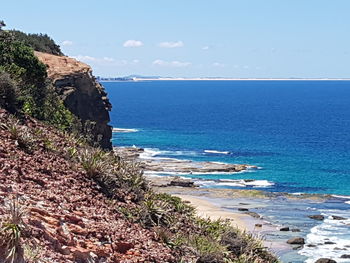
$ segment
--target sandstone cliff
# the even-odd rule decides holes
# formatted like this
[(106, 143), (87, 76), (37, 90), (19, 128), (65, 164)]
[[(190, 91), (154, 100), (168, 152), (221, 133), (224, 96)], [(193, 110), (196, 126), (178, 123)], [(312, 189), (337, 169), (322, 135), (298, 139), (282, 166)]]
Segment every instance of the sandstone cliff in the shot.
[(52, 80), (59, 94), (62, 98), (66, 107), (74, 114), (81, 119), (84, 124), (87, 120), (96, 123), (92, 132), (97, 142), (98, 140), (101, 147), (107, 149), (111, 149), (112, 128), (108, 124), (110, 120), (109, 113), (111, 106), (103, 87), (97, 82), (93, 76), (91, 67), (86, 64), (69, 57), (63, 56), (57, 56), (40, 52), (34, 52), (40, 61), (47, 65), (49, 78)]

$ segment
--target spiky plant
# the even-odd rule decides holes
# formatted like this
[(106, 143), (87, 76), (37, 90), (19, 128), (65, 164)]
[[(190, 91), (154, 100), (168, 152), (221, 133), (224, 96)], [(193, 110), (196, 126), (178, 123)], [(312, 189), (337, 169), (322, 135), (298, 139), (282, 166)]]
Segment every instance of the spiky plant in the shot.
[(104, 150), (91, 148), (91, 149), (86, 148), (80, 152), (79, 157), (78, 156), (79, 161), (86, 172), (88, 176), (93, 177), (97, 175), (102, 174), (104, 169), (108, 166), (108, 163), (105, 158), (107, 154), (103, 151)]
[(23, 257), (22, 239), (21, 238), (23, 232), (25, 228), (25, 225), (23, 221), (23, 218), (25, 214), (24, 210), (19, 203), (18, 198), (14, 198), (7, 204), (7, 216), (2, 222), (0, 232), (0, 236), (1, 238), (0, 243), (0, 247), (4, 251), (5, 263), (17, 263), (24, 262)]
[(7, 130), (10, 134), (11, 139), (17, 140), (19, 138), (21, 131), (22, 127), (20, 124), (19, 120), (12, 116), (8, 118), (8, 122), (6, 123), (2, 123), (0, 124), (0, 128), (4, 130)]

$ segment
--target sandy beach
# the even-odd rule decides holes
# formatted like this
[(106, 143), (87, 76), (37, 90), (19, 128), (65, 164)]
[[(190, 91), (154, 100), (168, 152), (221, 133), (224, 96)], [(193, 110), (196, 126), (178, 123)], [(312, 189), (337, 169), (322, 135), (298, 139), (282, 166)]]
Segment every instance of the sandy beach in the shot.
[(182, 200), (190, 202), (195, 208), (198, 216), (206, 218), (210, 218), (214, 220), (221, 219), (227, 219), (231, 221), (233, 226), (238, 228), (243, 231), (248, 230), (254, 230), (255, 226), (252, 221), (253, 221), (249, 215), (235, 213), (230, 211), (226, 211), (218, 205), (214, 205), (212, 202), (208, 201), (203, 198), (196, 197), (189, 195), (175, 195), (182, 199)]

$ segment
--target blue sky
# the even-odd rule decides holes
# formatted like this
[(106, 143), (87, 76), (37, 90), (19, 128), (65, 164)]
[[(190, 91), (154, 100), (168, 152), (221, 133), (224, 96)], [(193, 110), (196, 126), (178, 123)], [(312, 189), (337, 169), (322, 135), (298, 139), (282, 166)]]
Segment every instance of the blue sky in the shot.
[(0, 19), (4, 20), (9, 28), (15, 28), (26, 32), (47, 33), (60, 44), (65, 54), (75, 57), (91, 65), (95, 75), (108, 76), (120, 76), (135, 74), (186, 77), (200, 77), (209, 76), (234, 77), (350, 77), (350, 0), (185, 0), (103, 0), (99, 1), (81, 0), (40, 1), (36, 0), (18, 0), (16, 1), (2, 1), (0, 8)]

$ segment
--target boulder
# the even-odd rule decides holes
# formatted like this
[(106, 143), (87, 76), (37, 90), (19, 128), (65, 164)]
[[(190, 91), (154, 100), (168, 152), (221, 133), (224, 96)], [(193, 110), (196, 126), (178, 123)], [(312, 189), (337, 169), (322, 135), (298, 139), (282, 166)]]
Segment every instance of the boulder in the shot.
[(238, 211), (249, 211), (249, 209), (245, 208), (238, 208)]
[(324, 220), (324, 216), (322, 215), (309, 215), (308, 217), (311, 219), (317, 220), (321, 221)]
[(249, 215), (254, 218), (261, 218), (261, 216), (257, 213), (249, 211), (248, 211), (243, 214), (245, 214)]
[(262, 224), (255, 224), (255, 227), (261, 228), (262, 226)]
[(309, 244), (305, 246), (309, 247), (317, 247), (317, 245), (313, 244)]
[(337, 263), (337, 262), (331, 259), (327, 258), (322, 258), (318, 259), (315, 263)]
[(290, 239), (286, 242), (289, 244), (292, 244), (301, 245), (305, 244), (305, 239), (301, 237), (295, 237)]
[(290, 231), (290, 228), (288, 227), (283, 227), (278, 230), (282, 231)]
[(327, 241), (325, 242), (324, 243), (324, 244), (328, 245), (332, 245), (337, 243), (331, 241)]
[(340, 258), (345, 259), (350, 259), (350, 254), (345, 254), (340, 257)]
[(346, 220), (346, 218), (339, 216), (331, 215), (333, 216), (331, 216), (333, 220)]
[(170, 182), (169, 185), (169, 186), (173, 186), (188, 187), (194, 187), (194, 182), (192, 181), (178, 180), (174, 180)]

